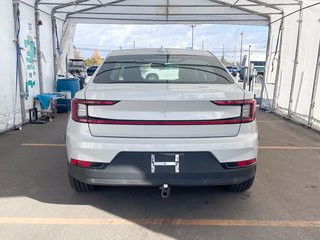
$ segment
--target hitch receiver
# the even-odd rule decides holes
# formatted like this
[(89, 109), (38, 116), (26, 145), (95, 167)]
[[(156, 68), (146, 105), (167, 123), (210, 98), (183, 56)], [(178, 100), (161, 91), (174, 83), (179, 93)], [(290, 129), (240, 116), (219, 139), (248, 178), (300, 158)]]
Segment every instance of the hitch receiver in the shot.
[(161, 196), (163, 199), (168, 198), (170, 195), (170, 188), (168, 184), (164, 184), (160, 186)]

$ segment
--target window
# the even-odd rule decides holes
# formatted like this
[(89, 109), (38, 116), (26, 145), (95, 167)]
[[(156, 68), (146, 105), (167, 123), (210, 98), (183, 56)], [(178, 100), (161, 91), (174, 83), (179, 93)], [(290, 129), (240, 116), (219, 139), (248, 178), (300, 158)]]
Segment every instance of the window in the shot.
[(254, 66), (265, 66), (265, 62), (263, 61), (251, 61), (252, 64), (254, 64)]
[(106, 59), (93, 81), (95, 83), (169, 83), (212, 84), (225, 84), (234, 82), (220, 62), (214, 57), (187, 55), (134, 55), (112, 56)]

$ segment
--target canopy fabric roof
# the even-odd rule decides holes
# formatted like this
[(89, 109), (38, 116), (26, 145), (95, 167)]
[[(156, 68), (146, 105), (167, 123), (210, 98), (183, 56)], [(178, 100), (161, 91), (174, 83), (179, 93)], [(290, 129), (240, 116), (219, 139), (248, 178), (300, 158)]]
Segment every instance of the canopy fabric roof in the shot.
[(40, 8), (43, 7), (50, 10), (52, 14), (76, 23), (107, 23), (132, 24), (162, 24), (173, 23), (188, 24), (192, 23), (197, 24), (211, 24), (215, 23), (249, 25), (268, 25), (270, 21), (271, 16), (280, 17), (283, 12), (283, 8), (291, 6), (299, 7), (299, 1), (295, 0), (196, 0), (152, 0), (76, 0), (36, 0)]

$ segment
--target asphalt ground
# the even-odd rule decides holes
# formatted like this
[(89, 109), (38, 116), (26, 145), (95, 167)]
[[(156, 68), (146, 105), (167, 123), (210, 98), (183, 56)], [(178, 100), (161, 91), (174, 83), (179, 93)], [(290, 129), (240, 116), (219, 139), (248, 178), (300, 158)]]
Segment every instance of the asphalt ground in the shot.
[(67, 114), (62, 114), (57, 116), (52, 122), (42, 125), (24, 125), (22, 131), (13, 131), (0, 135), (0, 240), (67, 239), (87, 240), (96, 239), (177, 239), (181, 240), (208, 239), (269, 239), (289, 240), (298, 239), (320, 239), (320, 134), (266, 112), (258, 111), (257, 118), (260, 137), (257, 175), (253, 186), (249, 191), (242, 193), (230, 193), (219, 187), (180, 187), (172, 188), (170, 198), (162, 200), (158, 187), (103, 187), (92, 193), (76, 193), (69, 186), (66, 169), (66, 152), (64, 144), (64, 137)]

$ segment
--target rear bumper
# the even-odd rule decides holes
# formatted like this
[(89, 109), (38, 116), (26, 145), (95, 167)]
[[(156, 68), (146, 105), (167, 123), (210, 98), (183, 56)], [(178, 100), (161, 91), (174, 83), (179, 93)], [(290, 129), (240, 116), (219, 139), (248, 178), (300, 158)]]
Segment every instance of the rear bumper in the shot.
[[(242, 125), (238, 135), (234, 137), (208, 138), (115, 138), (95, 137), (91, 136), (88, 125), (69, 121), (67, 129), (67, 134), (66, 138), (68, 158), (68, 173), (73, 177), (85, 183), (96, 185), (148, 185), (153, 186), (162, 184), (195, 186), (204, 185), (225, 185), (241, 183), (255, 176), (256, 166), (236, 169), (224, 169), (220, 163), (234, 162), (257, 158), (257, 152), (258, 136), (255, 122)], [(183, 167), (185, 160), (181, 160), (181, 171), (178, 173), (166, 172), (153, 174), (150, 170), (150, 153), (201, 153), (205, 152), (211, 154), (214, 159), (199, 163), (199, 157), (194, 158), (190, 156), (187, 169)], [(87, 169), (73, 166), (69, 163), (71, 158), (80, 160), (104, 163), (109, 165), (104, 169)], [(123, 157), (120, 162), (116, 159), (120, 154), (129, 152), (134, 153), (143, 153), (149, 156), (145, 158)]]
[(158, 173), (152, 174), (149, 172), (142, 171), (141, 169), (135, 169), (129, 166), (121, 172), (119, 172), (116, 165), (114, 166), (110, 165), (103, 169), (87, 169), (73, 166), (68, 162), (68, 172), (70, 176), (85, 183), (94, 185), (127, 186), (159, 186), (163, 184), (168, 184), (174, 186), (197, 186), (220, 185), (229, 185), (241, 183), (255, 176), (256, 165), (245, 168), (237, 169), (226, 169), (220, 168), (210, 172), (205, 172), (199, 173), (195, 172), (191, 173)]

